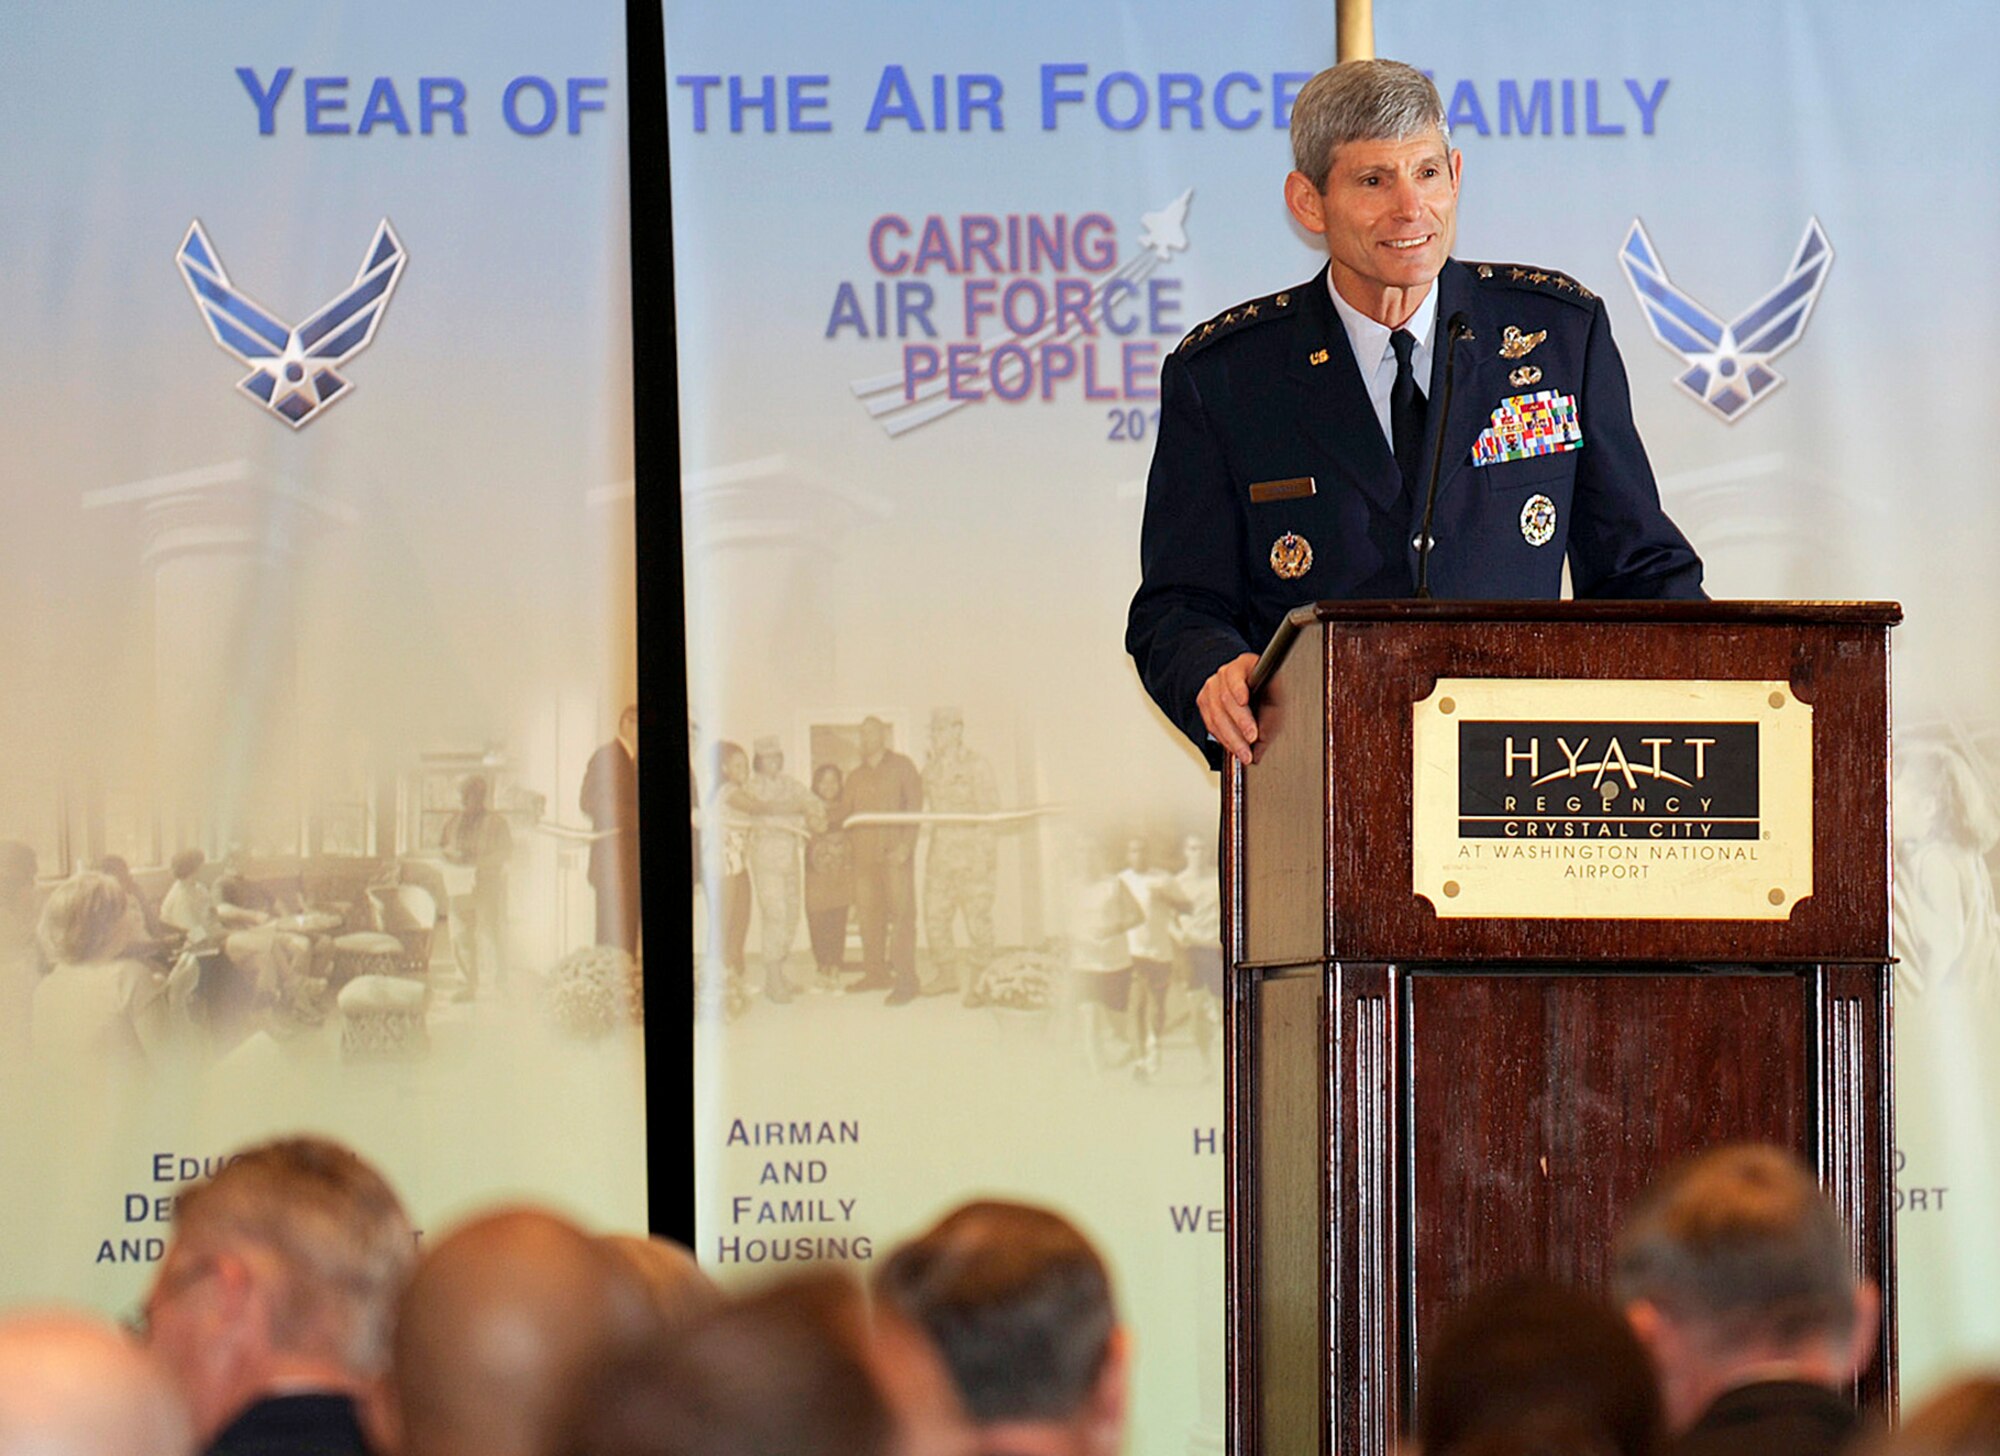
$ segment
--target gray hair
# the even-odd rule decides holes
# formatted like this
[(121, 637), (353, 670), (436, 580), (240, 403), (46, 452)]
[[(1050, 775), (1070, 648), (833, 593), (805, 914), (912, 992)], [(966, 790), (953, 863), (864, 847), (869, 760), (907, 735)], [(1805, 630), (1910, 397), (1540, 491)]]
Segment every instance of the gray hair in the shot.
[(388, 1370), (395, 1307), (415, 1259), (415, 1235), (404, 1209), (383, 1176), (352, 1151), (327, 1139), (299, 1137), (264, 1144), (232, 1158), (214, 1177), (185, 1191), (177, 1201), (174, 1224), (176, 1242), (204, 1254), (231, 1252), (255, 1259), (274, 1274), (277, 1286), (271, 1337), (278, 1348), (328, 1359), (359, 1376), (373, 1378)]
[(1620, 1303), (1647, 1301), (1678, 1322), (1701, 1326), (1720, 1349), (1733, 1350), (1766, 1340), (1791, 1349), (1817, 1338), (1847, 1338), (1857, 1313), (1858, 1281), (1846, 1225), (1796, 1154), (1768, 1145), (1738, 1145), (1713, 1150), (1678, 1166), (1648, 1191), (1630, 1213), (1616, 1241), (1613, 1284)]
[(975, 1423), (1072, 1420), (1085, 1409), (1111, 1358), (1117, 1322), (1109, 1271), (1082, 1231), (1051, 1210), (1010, 1202), (980, 1201), (961, 1206), (923, 1236), (899, 1248), (878, 1270), (873, 1285), (878, 1301), (924, 1330), (943, 1359)]
[(1318, 72), (1298, 94), (1291, 114), (1290, 135), (1296, 169), (1307, 177), (1316, 191), (1324, 191), (1336, 148), (1345, 142), (1361, 140), (1405, 140), (1437, 132), (1449, 147), (1449, 129), (1441, 97), (1429, 77), (1404, 62), (1371, 59), (1348, 61)]

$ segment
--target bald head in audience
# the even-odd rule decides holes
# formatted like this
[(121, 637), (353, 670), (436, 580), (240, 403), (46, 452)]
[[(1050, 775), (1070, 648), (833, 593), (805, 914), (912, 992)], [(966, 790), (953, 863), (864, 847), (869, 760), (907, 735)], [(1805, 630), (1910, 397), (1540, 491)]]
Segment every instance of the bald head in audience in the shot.
[(820, 1269), (718, 1303), (664, 1336), (654, 1347), (607, 1368), (582, 1396), (561, 1456), (914, 1456), (972, 1456), (971, 1436), (943, 1365), (918, 1332), (896, 1317), (872, 1326), (860, 1288), (843, 1273)]
[(1906, 1410), (1899, 1428), (1886, 1444), (1875, 1447), (1876, 1456), (2000, 1456), (2000, 1373), (1988, 1372), (1961, 1378), (1936, 1392), (1911, 1414)]
[(0, 1321), (0, 1456), (187, 1456), (193, 1445), (188, 1413), (163, 1369), (116, 1327), (94, 1318), (56, 1310), (22, 1313)]
[(1654, 1456), (1664, 1437), (1661, 1401), (1649, 1357), (1617, 1309), (1599, 1297), (1536, 1278), (1521, 1278), (1477, 1293), (1445, 1319), (1423, 1357), (1416, 1414), (1417, 1447), (1428, 1456)]
[(642, 1280), (616, 1252), (577, 1226), (548, 1212), (520, 1207), (488, 1214), (456, 1228), (421, 1260), (401, 1302), (394, 1343), (395, 1382), (405, 1456), (536, 1456), (548, 1450), (581, 1381), (655, 1333), (658, 1321)]
[(669, 1239), (628, 1234), (601, 1235), (601, 1242), (628, 1266), (642, 1284), (661, 1319), (674, 1324), (713, 1305), (721, 1298), (718, 1290), (687, 1248)]

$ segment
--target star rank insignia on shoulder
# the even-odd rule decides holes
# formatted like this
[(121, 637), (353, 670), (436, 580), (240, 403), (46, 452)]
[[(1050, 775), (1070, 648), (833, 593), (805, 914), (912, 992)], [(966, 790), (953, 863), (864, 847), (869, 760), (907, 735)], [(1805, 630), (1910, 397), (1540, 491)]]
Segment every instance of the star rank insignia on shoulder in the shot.
[(1287, 316), (1296, 311), (1296, 299), (1290, 290), (1239, 304), (1192, 329), (1177, 346), (1177, 351), (1185, 356), (1196, 352), (1207, 345), (1250, 326)]
[(1559, 271), (1526, 265), (1482, 262), (1468, 264), (1477, 278), (1487, 285), (1516, 287), (1568, 300), (1586, 307), (1595, 302), (1597, 296), (1578, 281)]

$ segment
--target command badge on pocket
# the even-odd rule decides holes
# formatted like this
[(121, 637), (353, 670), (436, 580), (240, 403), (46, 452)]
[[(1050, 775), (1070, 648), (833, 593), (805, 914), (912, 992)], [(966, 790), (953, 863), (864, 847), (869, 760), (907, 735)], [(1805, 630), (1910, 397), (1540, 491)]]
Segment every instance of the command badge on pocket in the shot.
[(1522, 534), (1531, 546), (1539, 547), (1548, 543), (1555, 534), (1557, 516), (1555, 504), (1547, 495), (1537, 493), (1530, 497), (1523, 506), (1520, 518)]
[(1300, 578), (1310, 570), (1313, 558), (1312, 548), (1307, 540), (1293, 532), (1288, 532), (1277, 539), (1271, 550), (1270, 561), (1273, 570), (1280, 577), (1289, 580)]

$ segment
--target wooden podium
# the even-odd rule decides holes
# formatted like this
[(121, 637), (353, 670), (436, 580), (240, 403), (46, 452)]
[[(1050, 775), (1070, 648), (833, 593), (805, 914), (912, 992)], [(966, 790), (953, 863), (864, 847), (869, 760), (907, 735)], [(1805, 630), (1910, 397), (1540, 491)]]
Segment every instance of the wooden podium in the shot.
[(1710, 1144), (1754, 1138), (1794, 1147), (1814, 1168), (1853, 1229), (1855, 1265), (1884, 1290), (1880, 1351), (1856, 1397), (1892, 1403), (1895, 1367), (1891, 1151), (1888, 634), (1901, 612), (1889, 603), (1330, 603), (1293, 612), (1258, 665), (1258, 761), (1224, 778), (1229, 1450), (1284, 1455), (1386, 1456), (1414, 1408), (1418, 1354), (1445, 1314), (1477, 1287), (1528, 1270), (1602, 1289), (1621, 1211), (1664, 1165)]

